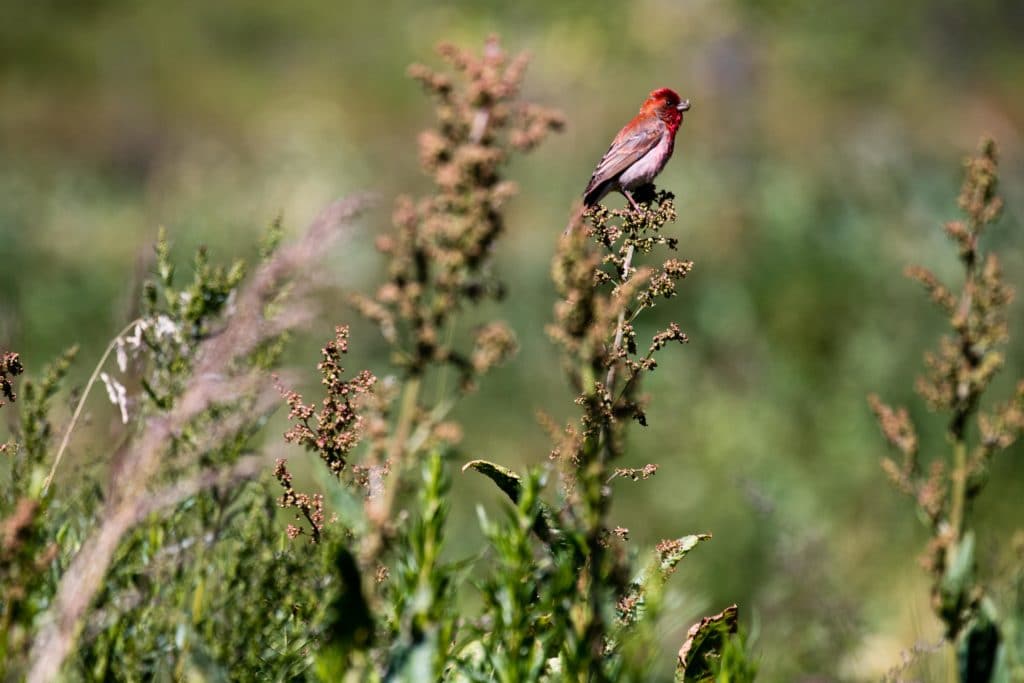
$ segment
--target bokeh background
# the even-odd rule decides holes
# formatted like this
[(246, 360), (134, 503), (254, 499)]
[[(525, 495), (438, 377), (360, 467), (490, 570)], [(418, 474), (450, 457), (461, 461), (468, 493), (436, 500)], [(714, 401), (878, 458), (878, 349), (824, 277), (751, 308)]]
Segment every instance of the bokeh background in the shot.
[[(565, 110), (568, 130), (509, 168), (521, 187), (498, 258), (510, 297), (478, 314), (506, 318), (518, 333), (522, 352), (457, 412), (465, 426), (464, 453), (519, 467), (544, 462), (549, 446), (533, 415), (540, 408), (567, 420), (575, 411), (544, 331), (554, 301), (548, 267), (556, 237), (608, 141), (654, 87), (671, 86), (694, 103), (660, 184), (678, 194), (680, 251), (698, 265), (680, 292), (649, 324), (677, 319), (693, 341), (665, 359), (647, 387), (654, 398), (647, 429), (634, 434), (630, 450), (635, 464), (656, 461), (662, 468), (648, 483), (620, 483), (614, 514), (639, 548), (688, 532), (714, 532), (672, 580), (676, 591), (660, 654), (668, 665), (687, 625), (699, 615), (738, 601), (766, 680), (878, 680), (914, 643), (935, 643), (941, 635), (927, 603), (927, 579), (915, 560), (926, 538), (910, 504), (888, 485), (877, 463), (885, 448), (864, 398), (869, 391), (909, 405), (924, 434), (925, 453), (943, 451), (942, 424), (912, 395), (921, 353), (943, 327), (943, 318), (901, 271), (911, 261), (955, 279), (956, 259), (939, 226), (955, 215), (961, 160), (987, 132), (1001, 143), (1007, 213), (987, 243), (1001, 250), (1009, 282), (1024, 287), (1020, 216), (1024, 210), (1024, 4), (1008, 0), (823, 3), (806, 0), (689, 0), (428, 3), (410, 0), (364, 2), (221, 0), (105, 0), (6, 2), (0, 24), (0, 345), (21, 351), (30, 373), (68, 344), (82, 344), (74, 375), (81, 384), (111, 337), (131, 318), (158, 227), (165, 225), (182, 262), (201, 243), (218, 259), (255, 255), (257, 237), (277, 214), (295, 231), (338, 195), (370, 187), (384, 203), (363, 220), (358, 238), (330, 257), (336, 286), (371, 290), (381, 274), (372, 236), (387, 228), (392, 197), (429, 190), (418, 169), (414, 134), (429, 122), (430, 104), (404, 72), (411, 61), (438, 62), (432, 47), (441, 39), (474, 46), (498, 31), (508, 49), (533, 53), (525, 96)], [(983, 561), (999, 557), (1012, 530), (1024, 521), (1023, 463), (1019, 446), (1001, 458), (977, 512)], [(454, 556), (475, 552), (482, 541), (472, 513), (478, 504), (497, 511), (501, 501), (487, 482), (456, 476)], [(315, 350), (337, 322), (356, 322), (336, 290), (327, 289), (324, 315), (288, 355), (314, 385)], [(75, 447), (78, 457), (103, 458), (111, 441), (113, 414), (99, 394), (90, 403), (92, 419)], [(373, 329), (355, 324), (352, 363), (386, 373), (386, 355)], [(1008, 366), (995, 393), (1005, 392), (1024, 370), (1024, 311), (1014, 308)], [(941, 656), (921, 666), (939, 676)]]

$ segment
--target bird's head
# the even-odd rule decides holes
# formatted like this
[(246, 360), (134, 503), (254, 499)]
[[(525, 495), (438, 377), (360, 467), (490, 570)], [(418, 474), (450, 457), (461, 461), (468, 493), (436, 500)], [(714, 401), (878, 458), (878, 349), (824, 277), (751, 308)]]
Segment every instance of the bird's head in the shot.
[(678, 127), (682, 120), (682, 113), (690, 109), (690, 100), (683, 100), (674, 90), (667, 88), (660, 88), (651, 92), (641, 109), (641, 113), (653, 114), (657, 116), (672, 128)]

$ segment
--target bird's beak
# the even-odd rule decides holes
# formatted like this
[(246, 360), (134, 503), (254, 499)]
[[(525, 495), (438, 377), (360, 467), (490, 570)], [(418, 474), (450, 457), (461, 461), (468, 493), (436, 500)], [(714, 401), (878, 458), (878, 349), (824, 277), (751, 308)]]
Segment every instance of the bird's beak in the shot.
[(678, 104), (676, 108), (682, 112), (690, 110), (690, 100), (683, 100)]

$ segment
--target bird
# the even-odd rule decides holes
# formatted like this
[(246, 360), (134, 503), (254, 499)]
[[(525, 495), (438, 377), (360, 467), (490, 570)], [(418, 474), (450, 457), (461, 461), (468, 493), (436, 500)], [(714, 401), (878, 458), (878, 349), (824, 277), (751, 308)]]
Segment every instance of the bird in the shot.
[(682, 99), (673, 89), (661, 88), (652, 91), (642, 105), (638, 114), (618, 132), (608, 150), (597, 165), (583, 194), (583, 210), (596, 206), (612, 190), (622, 193), (634, 210), (640, 210), (630, 191), (648, 184), (661, 172), (672, 155), (676, 134), (683, 120), (683, 112), (690, 110), (690, 101)]

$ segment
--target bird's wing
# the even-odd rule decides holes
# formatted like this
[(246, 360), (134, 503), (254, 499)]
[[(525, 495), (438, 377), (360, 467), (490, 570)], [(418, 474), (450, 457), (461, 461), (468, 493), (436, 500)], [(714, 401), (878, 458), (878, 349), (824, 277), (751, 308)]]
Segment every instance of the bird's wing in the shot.
[(585, 197), (604, 183), (614, 179), (654, 148), (661, 139), (664, 133), (664, 124), (632, 128), (626, 127), (618, 134), (608, 150), (598, 164), (584, 193)]

